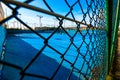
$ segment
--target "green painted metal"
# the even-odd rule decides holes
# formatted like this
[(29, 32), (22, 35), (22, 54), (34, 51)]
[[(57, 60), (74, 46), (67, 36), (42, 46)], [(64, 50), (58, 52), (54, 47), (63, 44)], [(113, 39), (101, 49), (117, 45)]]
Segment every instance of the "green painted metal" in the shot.
[(111, 49), (110, 58), (110, 62), (112, 63), (110, 63), (112, 67), (113, 57), (114, 59), (115, 48), (117, 37), (118, 28), (119, 24), (120, 10), (120, 0), (118, 0), (118, 2), (116, 12), (116, 16), (115, 20), (114, 31), (112, 41)]
[[(111, 0), (106, 0), (106, 29), (107, 33), (106, 46), (106, 57), (107, 55), (106, 59), (107, 57), (106, 62), (106, 69), (107, 73), (105, 74), (110, 75), (111, 75), (111, 72), (113, 64), (114, 56), (116, 49), (115, 50), (116, 46), (117, 34), (118, 30), (120, 15), (120, 0), (116, 0), (117, 2), (117, 8), (114, 8), (113, 5), (114, 5), (113, 2), (115, 1)], [(114, 17), (115, 16), (115, 20), (113, 19)], [(114, 13), (115, 13), (117, 14), (114, 15)], [(113, 9), (114, 9), (116, 10), (112, 10)], [(112, 11), (116, 11), (114, 12)]]
[(108, 73), (108, 45), (109, 47), (108, 40), (109, 40), (108, 37), (108, 30), (109, 26), (108, 22), (109, 24), (108, 20), (108, 16), (109, 18), (108, 13), (108, 0), (106, 0), (106, 29), (107, 33), (106, 42), (106, 73), (107, 71), (106, 76)]
[(112, 13), (113, 6), (113, 2), (112, 4), (113, 0), (106, 0), (106, 27), (107, 35), (106, 39), (107, 37), (106, 42), (106, 59), (107, 57), (106, 62), (106, 67), (107, 73), (105, 73), (109, 75), (110, 69), (111, 71), (110, 62), (111, 64), (110, 59), (111, 48), (112, 34), (112, 17), (113, 11)]

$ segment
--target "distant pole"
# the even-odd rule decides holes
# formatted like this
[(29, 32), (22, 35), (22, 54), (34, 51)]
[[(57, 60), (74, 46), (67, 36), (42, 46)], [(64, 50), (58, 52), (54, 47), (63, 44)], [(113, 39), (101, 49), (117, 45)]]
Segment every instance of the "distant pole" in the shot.
[(72, 28), (74, 23), (72, 22), (71, 22), (71, 26)]
[(33, 27), (36, 27), (36, 25), (37, 24), (33, 23)]
[[(19, 29), (22, 29), (21, 23), (19, 21), (20, 25), (20, 28), (18, 25)], [(18, 14), (20, 19), (21, 19), (21, 14)]]
[(42, 27), (41, 19), (44, 17), (40, 15), (36, 15), (39, 17), (39, 26)]
[[(8, 23), (8, 21), (6, 22), (7, 26), (5, 27), (9, 28)], [(5, 9), (6, 14), (5, 12), (6, 15), (6, 19), (7, 17), (7, 9)]]
[(65, 23), (66, 21), (64, 19), (64, 26), (65, 28)]
[(18, 30), (19, 28), (19, 22), (17, 21), (16, 20), (17, 26), (16, 26)]
[(54, 26), (55, 28), (55, 24), (56, 20), (57, 19), (53, 18), (54, 22)]
[(17, 27), (16, 26), (16, 21), (14, 21), (13, 24), (13, 28)]

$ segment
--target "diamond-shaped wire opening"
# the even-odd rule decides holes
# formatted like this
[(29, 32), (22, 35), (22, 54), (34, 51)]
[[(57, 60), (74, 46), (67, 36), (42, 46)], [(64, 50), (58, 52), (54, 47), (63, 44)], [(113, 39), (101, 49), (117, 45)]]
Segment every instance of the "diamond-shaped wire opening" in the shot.
[(64, 58), (72, 63), (74, 63), (75, 60), (78, 54), (75, 47), (72, 45), (71, 45), (69, 49), (65, 55), (64, 54)]
[(63, 54), (69, 46), (70, 44), (70, 36), (69, 38), (68, 34), (66, 34), (64, 30), (60, 30), (58, 33), (58, 31), (54, 34), (53, 34), (49, 40), (49, 45), (61, 52)]
[[(61, 62), (61, 59), (59, 54), (56, 53), (58, 52), (56, 52), (50, 48), (48, 47), (44, 48), (44, 49), (41, 54), (40, 56), (39, 54), (39, 56), (32, 64), (27, 70), (26, 72), (28, 73), (37, 74), (35, 75), (45, 76), (49, 78), (50, 79), (51, 78), (58, 67), (60, 62)], [(65, 73), (65, 71), (63, 71), (62, 73), (61, 71), (61, 75), (63, 72)], [(38, 70), (39, 67), (39, 72)], [(62, 66), (64, 65), (60, 65)], [(65, 67), (61, 67), (63, 68)]]
[[(74, 67), (78, 69), (79, 71), (81, 69), (83, 64), (84, 64), (84, 60), (82, 56), (80, 54), (75, 64), (74, 63)], [(80, 63), (82, 64), (79, 64)], [(83, 72), (82, 71), (82, 73), (83, 73)]]
[[(64, 61), (63, 60), (62, 65), (64, 65), (65, 68), (62, 68), (60, 65), (60, 68), (54, 78), (54, 80), (58, 79), (57, 78), (57, 76), (61, 76), (62, 79), (67, 79), (69, 77), (65, 77), (68, 76), (69, 76), (72, 68), (70, 63), (66, 61)], [(77, 79), (77, 77), (73, 72), (70, 79)], [(65, 71), (67, 73), (63, 74), (66, 75), (67, 76), (63, 76), (63, 75), (61, 72), (62, 72)], [(65, 69), (66, 68), (68, 69)]]
[[(44, 0), (44, 2), (46, 2), (55, 13), (60, 14), (65, 16), (69, 11), (69, 8), (66, 3), (65, 0), (54, 1), (52, 0), (46, 1)], [(56, 6), (57, 7), (52, 7), (52, 6)], [(60, 6), (62, 7), (59, 7)], [(64, 10), (64, 8), (65, 8), (65, 9)], [(63, 12), (64, 12), (64, 13), (63, 14)]]

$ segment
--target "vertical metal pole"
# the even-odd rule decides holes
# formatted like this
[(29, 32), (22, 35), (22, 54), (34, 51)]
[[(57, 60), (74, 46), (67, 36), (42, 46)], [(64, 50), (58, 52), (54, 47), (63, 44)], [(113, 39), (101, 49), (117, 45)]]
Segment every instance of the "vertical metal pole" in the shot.
[(54, 28), (56, 25), (55, 26), (56, 18), (53, 18), (54, 22)]
[(115, 47), (117, 36), (119, 23), (120, 11), (120, 0), (118, 0), (118, 2), (116, 12), (115, 22), (114, 29), (113, 37), (112, 42), (111, 53), (110, 60), (112, 66), (114, 52), (115, 48)]
[(113, 12), (112, 8), (113, 10), (112, 3), (113, 0), (106, 0), (106, 11), (107, 9), (106, 13), (107, 27), (107, 52), (108, 50), (107, 57), (108, 59), (107, 64), (107, 68), (108, 66), (107, 71), (109, 75), (110, 67), (110, 58), (111, 48), (112, 34), (112, 13), (113, 15), (112, 10)]
[[(115, 25), (113, 22), (114, 22), (113, 20), (112, 22), (113, 18), (113, 11), (112, 13), (113, 9), (112, 11), (113, 7), (113, 0), (106, 0), (107, 5), (106, 5), (108, 9), (107, 12), (107, 20), (106, 18), (107, 22), (107, 26), (108, 38), (108, 75), (111, 75), (112, 65), (114, 56), (113, 56), (115, 52), (115, 46), (117, 37), (118, 27), (120, 15), (120, 0), (116, 0), (118, 1), (116, 10), (114, 11), (116, 11), (116, 15), (114, 15), (115, 16)], [(113, 33), (112, 34), (112, 29), (114, 29)], [(112, 25), (114, 24), (114, 26)], [(109, 80), (108, 78), (107, 80)], [(113, 27), (115, 28), (112, 28)]]
[(66, 21), (64, 19), (64, 26), (65, 28), (65, 23)]
[(110, 42), (108, 38), (109, 32), (108, 34), (109, 29), (109, 25), (108, 22), (109, 24), (108, 20), (108, 16), (109, 18), (108, 13), (108, 0), (106, 0), (106, 28), (107, 32), (106, 43), (106, 73), (107, 71), (106, 76), (108, 73), (108, 67), (109, 55), (108, 57), (109, 51), (109, 42)]
[(18, 30), (19, 28), (19, 23), (20, 22), (16, 21), (17, 25), (16, 26)]
[[(20, 25), (19, 29), (22, 29), (21, 23), (19, 21)], [(20, 19), (21, 19), (21, 14), (18, 14)]]
[(37, 15), (39, 18), (39, 23), (40, 27), (42, 27), (41, 18), (43, 18), (43, 16)]
[[(6, 16), (5, 18), (7, 18), (8, 14), (7, 16), (7, 9), (5, 9), (6, 14), (5, 12)], [(5, 23), (7, 24), (6, 28), (9, 28), (8, 21)]]
[(13, 24), (13, 28), (15, 28), (16, 24), (15, 26), (16, 21), (14, 21)]

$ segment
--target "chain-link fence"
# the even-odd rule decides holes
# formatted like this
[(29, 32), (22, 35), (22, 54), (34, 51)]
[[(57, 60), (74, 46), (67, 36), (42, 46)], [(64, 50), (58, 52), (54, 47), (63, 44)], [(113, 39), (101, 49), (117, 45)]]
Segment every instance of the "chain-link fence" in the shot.
[[(1, 2), (10, 10), (10, 14), (1, 21), (0, 20), (0, 24), (6, 23), (6, 27), (9, 29), (11, 25), (10, 24), (14, 18), (16, 22), (21, 23), (19, 27), (23, 26), (23, 28), (18, 28), (24, 30), (13, 29), (20, 24), (15, 24), (15, 21), (13, 24), (12, 30), (8, 30), (5, 53), (3, 61), (2, 59), (0, 63), (4, 64), (2, 72), (2, 79), (9, 80), (47, 80), (85, 80), (104, 80), (106, 76), (106, 63), (107, 59), (106, 50), (106, 29), (105, 12), (106, 14), (105, 5), (105, 0), (57, 0), (59, 1), (51, 0), (25, 0), (27, 1), (21, 0), (17, 1), (9, 0), (2, 0)], [(40, 15), (36, 16), (40, 19), (36, 21), (40, 22), (39, 23), (39, 27), (38, 25), (34, 25), (34, 27), (27, 23), (25, 18), (21, 18), (25, 14), (30, 15), (30, 17), (35, 18), (36, 13)], [(31, 11), (31, 13), (27, 13), (27, 11)], [(43, 20), (45, 16), (47, 19)], [(31, 23), (35, 21), (32, 21), (28, 23)], [(31, 18), (26, 17), (29, 19)], [(45, 22), (47, 20), (49, 21)], [(43, 16), (38, 16), (41, 15)], [(17, 34), (20, 33), (22, 34)]]

